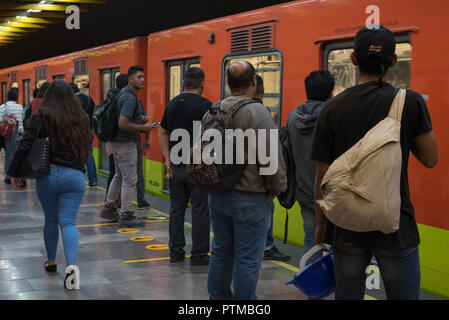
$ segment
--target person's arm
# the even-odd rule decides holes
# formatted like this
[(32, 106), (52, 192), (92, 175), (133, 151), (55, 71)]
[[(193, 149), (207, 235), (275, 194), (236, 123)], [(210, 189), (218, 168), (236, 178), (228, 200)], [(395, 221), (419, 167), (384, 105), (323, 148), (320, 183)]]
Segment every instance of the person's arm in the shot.
[(129, 117), (122, 115), (120, 115), (119, 122), (119, 128), (122, 130), (130, 132), (150, 132), (153, 128), (152, 124), (151, 123), (147, 123), (143, 125), (133, 123)]
[(161, 126), (158, 131), (158, 138), (162, 153), (166, 169), (167, 175), (166, 173), (166, 178), (169, 179), (173, 177), (173, 174), (171, 166), (170, 153), (169, 149), (170, 135), (169, 131), (165, 129)]
[(144, 149), (145, 152), (149, 150), (150, 148), (149, 138), (150, 138), (149, 132), (146, 132), (145, 134)]
[(316, 201), (322, 199), (321, 186), (322, 181), (326, 173), (330, 166), (330, 165), (322, 162), (318, 162), (315, 179), (315, 188), (314, 192), (315, 202), (316, 223), (315, 236), (315, 243), (318, 244), (323, 243), (324, 232), (326, 223), (326, 218), (320, 207)]
[(425, 167), (430, 169), (435, 167), (438, 162), (438, 151), (436, 139), (432, 130), (430, 132), (422, 134), (411, 141), (413, 141), (412, 152), (414, 155)]

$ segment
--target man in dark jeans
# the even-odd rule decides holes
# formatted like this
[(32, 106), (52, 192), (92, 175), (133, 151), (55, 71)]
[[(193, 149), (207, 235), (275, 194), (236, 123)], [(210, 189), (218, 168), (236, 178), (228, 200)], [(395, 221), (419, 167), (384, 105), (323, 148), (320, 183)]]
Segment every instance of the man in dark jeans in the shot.
[(95, 102), (91, 97), (81, 93), (78, 87), (75, 83), (71, 82), (69, 84), (80, 102), (84, 111), (86, 112), (89, 117), (91, 129), (90, 132), (90, 155), (85, 165), (86, 165), (88, 174), (89, 186), (93, 187), (97, 186), (97, 177), (96, 166), (95, 161), (93, 155), (93, 147), (92, 145), (94, 137), (93, 131), (93, 124), (92, 119), (95, 107)]
[[(266, 242), (264, 253), (264, 260), (286, 261), (290, 261), (290, 256), (284, 254), (278, 250), (274, 244), (273, 231), (273, 219), (275, 208), (274, 202), (272, 201), (270, 206), (270, 210), (269, 223)], [(259, 103), (263, 105), (263, 98), (265, 93), (264, 90), (264, 83), (262, 77), (256, 74), (256, 79), (257, 83), (255, 97), (254, 95), (254, 100), (258, 101)]]
[[(377, 261), (385, 286), (387, 299), (402, 300), (409, 299), (418, 300), (420, 291), (420, 270), (418, 246), (420, 242), (418, 229), (413, 206), (411, 202), (408, 181), (408, 164), (410, 152), (427, 168), (432, 168), (438, 163), (438, 151), (427, 107), (421, 95), (411, 90), (407, 91), (401, 123), (400, 143), (402, 151), (402, 164), (400, 184), (401, 206), (399, 230), (391, 234), (384, 234), (378, 231), (372, 232), (356, 232), (335, 226), (325, 217), (320, 207), (315, 201), (316, 217), (315, 242), (331, 244), (334, 254), (336, 284), (335, 299), (363, 299), (365, 291), (366, 269), (374, 255)], [(356, 34), (354, 48), (351, 59), (360, 71), (359, 84), (341, 93), (326, 103), (321, 112), (317, 123), (312, 146), (312, 159), (318, 162), (315, 186), (315, 200), (321, 200), (322, 195), (320, 187), (324, 176), (332, 163), (364, 137), (367, 132), (387, 117), (397, 90), (383, 80), (388, 70), (396, 64), (397, 58), (395, 53), (396, 43), (394, 34), (386, 28), (370, 29), (365, 27)]]
[(202, 120), (203, 116), (211, 108), (211, 102), (201, 96), (203, 92), (205, 79), (204, 72), (199, 68), (193, 67), (186, 71), (183, 83), (184, 91), (170, 102), (165, 111), (159, 130), (159, 140), (166, 166), (166, 177), (169, 181), (170, 195), (170, 213), (169, 232), (170, 262), (182, 262), (185, 257), (184, 245), (185, 247), (184, 224), (185, 212), (190, 198), (192, 206), (192, 247), (190, 265), (209, 265), (208, 253), (210, 248), (210, 224), (208, 204), (208, 194), (200, 190), (200, 188), (189, 183), (185, 164), (177, 165), (172, 165), (170, 155), (171, 148), (179, 142), (170, 140), (170, 134), (177, 129), (185, 129), (190, 135), (190, 147), (193, 142), (193, 122)]

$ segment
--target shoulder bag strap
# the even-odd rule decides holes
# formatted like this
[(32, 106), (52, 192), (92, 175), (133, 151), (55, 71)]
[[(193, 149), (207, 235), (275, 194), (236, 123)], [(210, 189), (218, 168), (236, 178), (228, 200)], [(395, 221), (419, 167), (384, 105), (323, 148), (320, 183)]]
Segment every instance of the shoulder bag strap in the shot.
[(405, 103), (406, 93), (406, 89), (400, 89), (398, 93), (396, 95), (390, 108), (390, 111), (388, 117), (392, 118), (400, 122), (401, 122), (402, 118), (402, 115)]

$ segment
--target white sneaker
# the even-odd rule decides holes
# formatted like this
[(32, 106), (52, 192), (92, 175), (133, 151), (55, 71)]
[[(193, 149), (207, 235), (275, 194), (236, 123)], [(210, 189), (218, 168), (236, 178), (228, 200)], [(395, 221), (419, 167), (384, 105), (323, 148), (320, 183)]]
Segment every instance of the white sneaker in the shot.
[(72, 289), (79, 290), (80, 288), (80, 274), (79, 269), (77, 266), (73, 265), (69, 265), (66, 269), (65, 274), (66, 272), (66, 277), (64, 283), (64, 287), (69, 290), (74, 290)]

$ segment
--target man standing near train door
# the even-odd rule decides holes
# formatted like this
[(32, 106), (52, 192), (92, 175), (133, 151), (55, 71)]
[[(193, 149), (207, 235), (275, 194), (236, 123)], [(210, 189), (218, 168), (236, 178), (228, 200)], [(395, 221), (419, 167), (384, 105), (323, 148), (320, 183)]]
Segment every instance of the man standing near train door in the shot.
[(170, 135), (174, 130), (182, 129), (188, 132), (190, 137), (190, 146), (193, 146), (193, 121), (201, 121), (213, 103), (201, 96), (204, 90), (205, 76), (203, 70), (194, 66), (185, 72), (183, 84), (184, 91), (170, 102), (165, 111), (159, 130), (159, 143), (161, 147), (164, 159), (170, 191), (170, 212), (169, 233), (170, 263), (182, 262), (185, 258), (185, 247), (184, 225), (185, 211), (190, 199), (192, 206), (192, 247), (190, 265), (209, 265), (208, 253), (210, 248), (210, 223), (208, 201), (208, 194), (204, 192), (196, 185), (189, 183), (187, 175), (186, 164), (172, 165), (170, 157), (170, 151), (178, 142), (170, 140)]
[(144, 219), (135, 216), (132, 207), (132, 203), (134, 196), (134, 187), (137, 181), (137, 148), (136, 144), (140, 143), (139, 138), (139, 132), (149, 132), (154, 128), (151, 123), (143, 123), (142, 116), (138, 103), (137, 92), (145, 88), (145, 81), (144, 68), (140, 66), (131, 66), (128, 71), (128, 85), (122, 89), (116, 105), (119, 118), (119, 129), (115, 138), (110, 144), (114, 156), (116, 171), (108, 192), (107, 199), (101, 215), (103, 217), (108, 217), (115, 220), (118, 216), (117, 207), (117, 201), (121, 190), (121, 205), (119, 221), (119, 227), (134, 227), (144, 225)]

